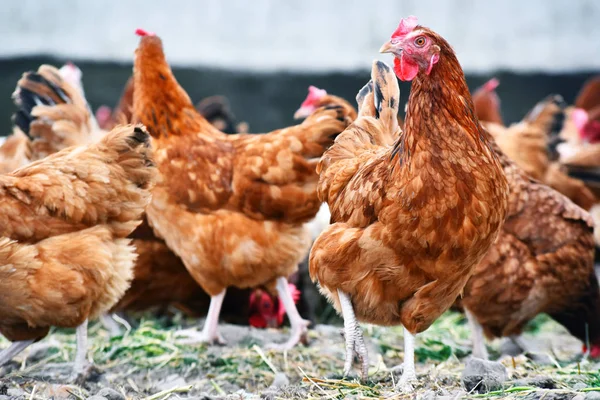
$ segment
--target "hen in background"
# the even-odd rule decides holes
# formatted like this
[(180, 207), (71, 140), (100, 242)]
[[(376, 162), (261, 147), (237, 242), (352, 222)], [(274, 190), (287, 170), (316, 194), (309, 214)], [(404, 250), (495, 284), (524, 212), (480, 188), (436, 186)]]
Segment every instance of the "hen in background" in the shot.
[(315, 217), (320, 205), (316, 195), (317, 176), (315, 170), (316, 160), (348, 123), (342, 108), (324, 108), (300, 125), (260, 135), (227, 135), (216, 129), (196, 111), (188, 96), (175, 79), (165, 59), (161, 41), (157, 36), (138, 30), (142, 37), (134, 61), (134, 116), (148, 125), (157, 153), (157, 163), (163, 179), (153, 192), (153, 200), (147, 211), (148, 220), (155, 231), (182, 260), (193, 277), (211, 296), (211, 304), (205, 325), (198, 339), (209, 342), (221, 342), (218, 327), (219, 314), (227, 286), (236, 286), (241, 288), (264, 286), (271, 290), (275, 287), (289, 317), (292, 329), (291, 339), (282, 347), (289, 348), (305, 337), (307, 323), (298, 315), (286, 278), (296, 270), (298, 263), (307, 252), (310, 242), (304, 223)]
[(0, 354), (0, 364), (6, 363), (32, 343), (46, 336), (51, 326), (77, 328), (77, 350), (74, 369), (76, 375), (84, 375), (87, 349), (87, 323), (112, 307), (123, 294), (129, 285), (136, 256), (134, 248), (126, 238), (140, 222), (145, 207), (148, 203), (156, 175), (147, 132), (139, 126), (125, 126), (114, 130), (97, 143), (87, 146), (67, 148), (42, 160), (34, 162), (7, 175), (0, 176), (0, 325), (0, 332), (14, 343)]

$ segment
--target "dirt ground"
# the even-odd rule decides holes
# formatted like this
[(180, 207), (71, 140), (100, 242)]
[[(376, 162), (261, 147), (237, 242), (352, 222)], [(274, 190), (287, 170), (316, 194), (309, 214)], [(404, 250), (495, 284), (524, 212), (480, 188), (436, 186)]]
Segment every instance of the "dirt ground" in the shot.
[[(543, 316), (537, 319), (524, 337), (533, 355), (499, 358), (508, 369), (508, 378), (502, 389), (485, 394), (467, 393), (461, 382), (461, 374), (470, 352), (469, 334), (463, 315), (448, 312), (426, 332), (418, 336), (416, 353), (419, 383), (412, 394), (397, 393), (393, 388), (400, 375), (403, 355), (401, 329), (363, 326), (365, 337), (368, 341), (371, 365), (368, 382), (360, 382), (356, 376), (341, 380), (344, 352), (340, 326), (319, 325), (310, 331), (310, 344), (285, 353), (264, 350), (265, 343), (284, 341), (289, 330), (260, 330), (236, 325), (221, 325), (221, 332), (228, 342), (227, 346), (213, 346), (181, 344), (180, 329), (196, 329), (202, 322), (187, 320), (179, 316), (168, 322), (147, 317), (136, 321), (136, 325), (121, 336), (110, 338), (108, 332), (98, 323), (92, 324), (90, 330), (91, 352), (96, 369), (82, 386), (68, 383), (75, 349), (74, 331), (57, 330), (8, 365), (0, 368), (0, 399), (84, 399), (97, 394), (93, 400), (142, 399), (229, 399), (384, 398), (389, 399), (402, 398), (445, 399), (477, 397), (543, 399), (600, 399), (600, 364), (580, 359), (581, 343), (567, 334), (564, 329)], [(501, 350), (507, 348), (501, 340), (489, 345), (492, 358), (498, 358)], [(8, 345), (8, 341), (1, 341), (0, 348)]]

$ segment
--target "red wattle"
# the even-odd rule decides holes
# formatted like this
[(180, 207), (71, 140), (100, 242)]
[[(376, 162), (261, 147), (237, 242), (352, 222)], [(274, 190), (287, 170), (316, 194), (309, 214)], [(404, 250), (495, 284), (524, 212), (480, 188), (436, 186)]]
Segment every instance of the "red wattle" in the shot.
[(394, 58), (394, 70), (398, 78), (403, 81), (411, 81), (415, 78), (419, 71), (419, 65), (402, 54), (399, 59), (398, 57)]

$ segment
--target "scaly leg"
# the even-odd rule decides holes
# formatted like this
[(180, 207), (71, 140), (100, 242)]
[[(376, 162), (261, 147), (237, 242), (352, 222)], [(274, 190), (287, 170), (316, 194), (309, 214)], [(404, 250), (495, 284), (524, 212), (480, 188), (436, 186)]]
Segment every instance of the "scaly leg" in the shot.
[(282, 302), (291, 324), (291, 337), (285, 344), (270, 344), (266, 347), (279, 350), (288, 350), (294, 347), (300, 341), (306, 344), (307, 338), (307, 328), (311, 321), (304, 320), (300, 315), (295, 305), (286, 277), (278, 277), (276, 283), (276, 287), (280, 301)]
[(368, 375), (368, 355), (362, 331), (357, 321), (350, 298), (346, 293), (338, 289), (338, 295), (342, 311), (342, 316), (344, 320), (344, 336), (346, 344), (346, 353), (344, 369), (344, 376), (349, 375), (352, 365), (355, 352), (361, 361), (361, 377), (363, 381), (367, 379)]
[(122, 334), (120, 325), (114, 320), (112, 315), (110, 314), (101, 314), (99, 319), (104, 328), (109, 332), (110, 337), (114, 337), (119, 336)]
[(16, 356), (24, 350), (35, 341), (33, 340), (26, 340), (20, 341), (12, 342), (9, 347), (0, 352), (0, 366), (1, 366), (12, 360)]
[(87, 378), (91, 370), (92, 364), (87, 361), (88, 339), (88, 334), (87, 330), (88, 326), (88, 320), (86, 319), (82, 324), (77, 327), (76, 332), (76, 339), (77, 343), (76, 352), (73, 370), (73, 378), (75, 383), (79, 384), (83, 384)]
[(218, 331), (218, 321), (223, 301), (226, 293), (226, 288), (220, 293), (211, 297), (209, 309), (202, 332), (199, 335), (197, 332), (183, 331), (178, 331), (176, 335), (189, 337), (191, 339), (178, 342), (184, 344), (204, 343), (225, 345), (227, 343)]
[(417, 381), (414, 359), (415, 341), (415, 336), (409, 332), (405, 327), (404, 330), (404, 354), (403, 373), (396, 387), (399, 390), (405, 393), (412, 392), (414, 389), (412, 384)]
[(465, 309), (465, 313), (471, 330), (473, 348), (472, 349), (472, 356), (478, 358), (485, 360), (489, 360), (489, 355), (486, 347), (485, 340), (482, 327), (471, 312)]

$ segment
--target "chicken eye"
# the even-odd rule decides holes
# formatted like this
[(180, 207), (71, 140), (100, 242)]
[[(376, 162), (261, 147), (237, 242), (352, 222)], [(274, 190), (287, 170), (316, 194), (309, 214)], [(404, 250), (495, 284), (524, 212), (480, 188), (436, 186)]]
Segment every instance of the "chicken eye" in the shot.
[(426, 38), (423, 36), (419, 36), (414, 40), (414, 44), (418, 47), (423, 47), (426, 43)]

